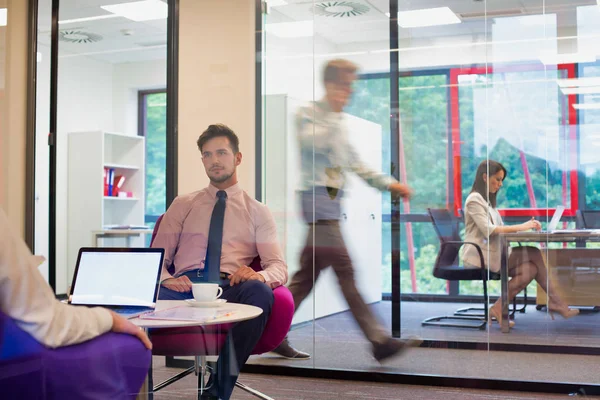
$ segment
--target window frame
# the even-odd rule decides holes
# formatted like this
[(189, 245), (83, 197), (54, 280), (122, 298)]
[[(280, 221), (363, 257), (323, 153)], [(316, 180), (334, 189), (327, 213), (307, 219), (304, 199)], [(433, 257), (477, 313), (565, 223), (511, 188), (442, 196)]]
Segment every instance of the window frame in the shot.
[[(461, 150), (460, 111), (458, 76), (463, 75), (482, 75), (497, 72), (529, 72), (545, 70), (543, 66), (527, 64), (509, 65), (504, 68), (494, 68), (490, 66), (477, 66), (465, 68), (451, 68), (450, 73), (450, 96), (451, 118), (451, 135), (448, 139), (452, 144), (452, 154), (453, 180), (455, 184), (453, 196), (453, 213), (459, 217), (459, 211), (462, 207)], [(569, 151), (574, 156), (569, 159), (570, 167), (566, 172), (570, 185), (570, 208), (564, 210), (563, 216), (574, 217), (579, 207), (579, 179), (578, 175), (579, 159), (578, 111), (572, 107), (577, 101), (577, 95), (567, 95), (567, 118), (563, 118), (563, 123), (569, 123), (568, 134)], [(499, 209), (500, 214), (504, 217), (545, 217), (554, 213), (555, 208), (512, 208), (510, 209)], [(577, 64), (559, 64), (556, 69), (566, 71), (568, 79), (577, 78)]]
[[(147, 127), (147, 103), (146, 99), (149, 95), (156, 94), (163, 94), (167, 95), (167, 88), (159, 88), (157, 89), (150, 89), (138, 90), (138, 136), (146, 137)], [(159, 217), (159, 215), (151, 215), (144, 212), (144, 223), (155, 223)], [(147, 160), (147, 146), (145, 142), (144, 146), (145, 160)], [(144, 179), (147, 180), (147, 173), (145, 168), (145, 174)], [(168, 199), (166, 199), (166, 204), (168, 204)], [(145, 206), (143, 210), (147, 210)], [(164, 194), (168, 197), (167, 193)]]

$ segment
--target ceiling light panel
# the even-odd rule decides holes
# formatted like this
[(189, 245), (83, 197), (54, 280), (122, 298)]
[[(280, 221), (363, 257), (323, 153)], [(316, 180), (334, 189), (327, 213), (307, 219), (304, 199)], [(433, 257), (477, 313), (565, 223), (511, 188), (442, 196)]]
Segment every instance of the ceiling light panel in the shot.
[(90, 21), (108, 19), (121, 17), (119, 15), (113, 14), (108, 14), (106, 15), (95, 16), (89, 17), (79, 18), (64, 20), (59, 20), (59, 24), (66, 24), (84, 22)]
[(574, 87), (583, 87), (596, 86), (600, 86), (600, 77), (582, 77), (584, 78), (561, 79), (557, 79), (557, 83), (561, 88)]
[(166, 19), (168, 15), (168, 5), (160, 0), (144, 0), (135, 2), (101, 6), (102, 9), (117, 15), (137, 22), (161, 19)]
[(577, 95), (592, 94), (596, 94), (600, 93), (600, 86), (591, 86), (589, 87), (561, 88), (562, 93), (565, 95)]
[(573, 104), (573, 108), (579, 110), (589, 110), (600, 109), (600, 103), (579, 103), (577, 104)]
[(313, 21), (300, 21), (296, 22), (289, 22), (281, 23), (265, 24), (265, 31), (270, 34), (280, 37), (285, 38), (289, 38), (310, 37), (314, 35)]
[(7, 9), (5, 8), (0, 8), (0, 26), (6, 26), (7, 24)]
[(541, 53), (539, 56), (540, 61), (545, 65), (558, 65), (562, 64), (583, 63), (595, 62), (596, 58), (594, 54), (590, 53), (584, 53), (580, 52), (578, 53), (557, 54), (551, 53)]
[(448, 7), (439, 7), (435, 8), (425, 9), (398, 12), (398, 25), (403, 28), (408, 28), (427, 27), (454, 24), (458, 24), (462, 22), (458, 16)]

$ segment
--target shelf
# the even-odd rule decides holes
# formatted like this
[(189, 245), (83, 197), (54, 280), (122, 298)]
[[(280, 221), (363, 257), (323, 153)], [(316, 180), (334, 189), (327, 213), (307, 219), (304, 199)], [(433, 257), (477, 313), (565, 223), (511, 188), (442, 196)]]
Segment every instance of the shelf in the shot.
[(129, 139), (138, 140), (143, 140), (144, 138), (144, 136), (136, 135), (130, 135), (122, 133), (114, 132), (104, 132), (105, 135), (115, 136), (117, 137)]
[(138, 201), (139, 199), (140, 198), (134, 197), (124, 197), (108, 196), (104, 196), (102, 197), (106, 200), (125, 201)]
[(128, 165), (112, 163), (104, 163), (104, 168), (122, 169), (135, 170), (139, 170), (140, 168), (139, 166), (133, 165)]

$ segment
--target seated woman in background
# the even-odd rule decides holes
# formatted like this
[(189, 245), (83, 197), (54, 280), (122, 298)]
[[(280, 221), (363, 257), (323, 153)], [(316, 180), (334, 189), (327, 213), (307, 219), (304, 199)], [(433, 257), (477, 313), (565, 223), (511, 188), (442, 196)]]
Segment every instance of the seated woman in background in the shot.
[[(526, 231), (532, 229), (541, 230), (541, 223), (533, 218), (527, 222), (517, 225), (505, 226), (496, 207), (496, 200), (497, 194), (506, 176), (506, 169), (498, 162), (490, 160), (481, 162), (478, 167), (472, 189), (465, 202), (465, 241), (477, 243), (481, 248), (487, 268), (493, 272), (500, 272), (503, 248), (500, 234)], [(537, 247), (525, 246), (513, 248), (508, 259), (508, 273), (511, 278), (508, 287), (508, 301), (511, 302), (517, 294), (527, 287), (530, 282), (535, 279), (540, 287), (549, 295), (548, 308), (553, 320), (555, 311), (565, 318), (573, 317), (580, 312), (576, 309), (570, 309), (551, 284), (549, 289), (548, 275), (544, 259), (541, 252)], [(480, 261), (478, 253), (474, 246), (465, 246), (462, 257), (465, 267), (479, 268)], [(501, 323), (501, 300), (499, 299), (489, 310), (490, 320), (493, 316), (497, 321)], [(514, 326), (514, 322), (510, 321), (510, 327)]]

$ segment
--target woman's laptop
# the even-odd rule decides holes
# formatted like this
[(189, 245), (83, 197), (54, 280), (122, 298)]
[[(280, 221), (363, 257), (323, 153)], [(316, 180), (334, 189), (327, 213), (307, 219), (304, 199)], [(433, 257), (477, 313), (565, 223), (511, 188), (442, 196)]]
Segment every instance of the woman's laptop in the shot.
[(148, 248), (80, 248), (68, 302), (73, 305), (96, 306), (102, 306), (110, 309), (128, 318), (133, 318), (146, 312), (154, 310), (156, 304), (159, 288), (159, 282), (164, 255), (164, 249)]
[(560, 220), (565, 209), (565, 207), (561, 205), (560, 205), (556, 207), (555, 212), (551, 220), (548, 224), (547, 229), (545, 230), (540, 231), (540, 233), (552, 233), (557, 231), (557, 228)]

